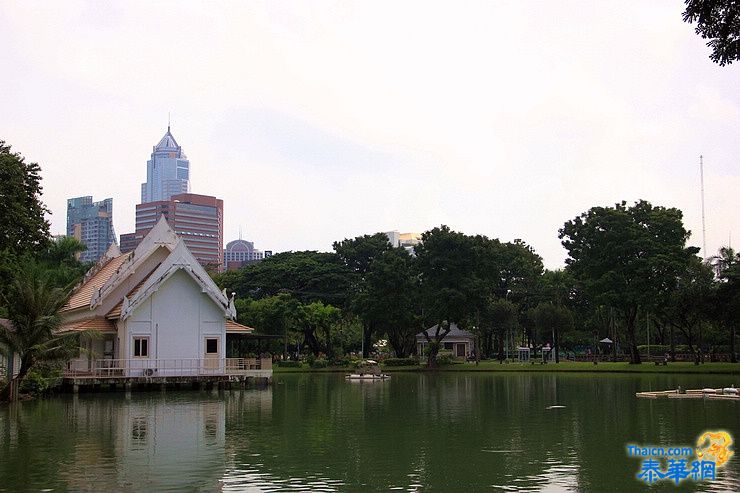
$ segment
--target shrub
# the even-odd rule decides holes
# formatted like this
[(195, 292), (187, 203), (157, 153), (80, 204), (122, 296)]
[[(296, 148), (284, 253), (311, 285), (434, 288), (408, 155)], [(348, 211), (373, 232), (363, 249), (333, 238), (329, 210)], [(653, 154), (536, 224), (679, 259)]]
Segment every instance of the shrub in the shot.
[(300, 368), (303, 364), (299, 361), (290, 360), (287, 360), (283, 361), (278, 361), (276, 362), (276, 366), (280, 367), (289, 368)]
[(387, 366), (393, 367), (412, 366), (416, 366), (419, 364), (417, 359), (412, 357), (407, 358), (388, 358), (383, 362)]
[(448, 365), (454, 363), (455, 359), (451, 351), (445, 350), (447, 351), (440, 351), (437, 355), (436, 361), (440, 365)]
[(30, 394), (42, 394), (49, 391), (61, 383), (61, 370), (53, 366), (44, 365), (40, 365), (29, 371), (23, 380), (20, 387), (20, 392)]
[(324, 358), (316, 358), (315, 360), (310, 363), (310, 367), (315, 369), (318, 368), (326, 368), (328, 365), (328, 360)]

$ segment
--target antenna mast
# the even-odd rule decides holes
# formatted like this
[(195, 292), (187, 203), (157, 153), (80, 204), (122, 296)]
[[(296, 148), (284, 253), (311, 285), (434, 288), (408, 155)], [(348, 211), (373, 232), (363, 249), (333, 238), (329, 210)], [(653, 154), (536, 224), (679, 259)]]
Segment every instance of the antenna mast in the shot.
[(705, 214), (704, 186), (703, 167), (703, 155), (700, 155), (700, 171), (701, 193), (701, 209), (702, 231), (703, 251), (702, 249), (704, 260), (707, 260), (706, 239)]

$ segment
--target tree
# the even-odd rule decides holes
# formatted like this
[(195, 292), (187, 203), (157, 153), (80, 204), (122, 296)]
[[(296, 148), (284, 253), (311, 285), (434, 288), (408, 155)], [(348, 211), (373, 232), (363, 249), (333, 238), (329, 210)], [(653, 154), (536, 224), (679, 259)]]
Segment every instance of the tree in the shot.
[(434, 324), (434, 330), (430, 335), (430, 329), (425, 329), (423, 333), (428, 343), (429, 350), (427, 363), (429, 367), (436, 367), (436, 358), (441, 342), (450, 331), (450, 327), (453, 322), (464, 329), (477, 305), (476, 301), (480, 294), (476, 289), (480, 286), (476, 272), (474, 243), (471, 238), (461, 233), (453, 231), (444, 225), (423, 233), (421, 244), (415, 247), (420, 281), (420, 291), (424, 317), (429, 325)]
[(21, 254), (35, 251), (46, 246), (49, 238), (49, 224), (43, 216), (50, 212), (42, 202), (40, 197), (42, 192), (40, 172), (40, 166), (36, 163), (26, 163), (24, 159), (20, 154), (11, 152), (11, 147), (0, 140), (0, 196), (2, 203), (0, 210), (0, 251), (9, 251), (16, 254)]
[(595, 207), (566, 223), (559, 232), (559, 236), (569, 255), (566, 261), (567, 268), (582, 287), (593, 305), (611, 306), (620, 311), (624, 319), (631, 364), (640, 363), (635, 332), (638, 309), (651, 309), (664, 293), (674, 290), (679, 276), (699, 249), (685, 246), (690, 233), (683, 227), (681, 210), (654, 206), (646, 201), (640, 201), (630, 208), (623, 201), (612, 207)]
[[(709, 316), (713, 283), (713, 275), (711, 267), (705, 264), (697, 257), (692, 257), (677, 278), (677, 284), (674, 290), (665, 292), (665, 296), (657, 304), (663, 306), (667, 320), (671, 327), (679, 330), (684, 336), (691, 352), (694, 352), (694, 344), (698, 345), (703, 351), (701, 325)], [(672, 347), (671, 354), (676, 351)]]
[(298, 301), (288, 293), (279, 293), (279, 294), (255, 300), (249, 299), (235, 299), (235, 307), (237, 311), (237, 319), (239, 323), (258, 328), (260, 332), (270, 335), (278, 335), (283, 336), (283, 357), (287, 359), (287, 348), (289, 337), (296, 329), (300, 305)]
[(504, 361), (505, 340), (511, 338), (517, 323), (518, 313), (518, 309), (516, 305), (506, 299), (491, 299), (485, 313), (485, 317), (497, 336), (498, 358), (500, 361)]
[[(49, 224), (44, 215), (50, 211), (41, 201), (41, 188), (40, 166), (35, 163), (27, 163), (20, 154), (11, 152), (11, 147), (0, 139), (0, 297), (13, 278), (15, 269), (24, 255), (31, 254), (47, 247), (49, 236)], [(0, 308), (0, 313), (8, 310)]]
[(18, 269), (8, 291), (4, 295), (8, 310), (11, 327), (0, 326), (0, 341), (12, 354), (16, 353), (20, 359), (20, 366), (18, 374), (0, 393), (0, 400), (10, 399), (11, 382), (16, 389), (31, 369), (36, 365), (43, 362), (71, 358), (78, 349), (75, 344), (78, 334), (63, 336), (55, 334), (61, 322), (60, 311), (69, 296), (68, 290), (54, 286), (49, 277), (48, 272), (38, 265), (30, 261)]
[(49, 272), (50, 280), (54, 286), (64, 288), (73, 286), (82, 279), (82, 278), (92, 265), (81, 263), (78, 259), (79, 254), (86, 250), (86, 245), (76, 238), (67, 236), (52, 239), (47, 245), (45, 249), (38, 253), (37, 258), (38, 262)]
[(392, 248), (387, 236), (383, 233), (377, 233), (373, 235), (365, 235), (350, 239), (345, 239), (339, 242), (334, 242), (333, 247), (336, 253), (352, 273), (348, 305), (351, 311), (357, 315), (363, 322), (363, 357), (367, 357), (371, 346), (372, 334), (377, 328), (379, 322), (374, 317), (374, 298), (368, 294), (368, 275), (376, 259)]
[(718, 254), (710, 259), (710, 264), (714, 268), (719, 284), (716, 291), (716, 305), (719, 309), (716, 314), (719, 322), (728, 328), (731, 358), (732, 363), (737, 363), (736, 342), (737, 327), (740, 323), (740, 253), (736, 253), (731, 247), (722, 247)]
[[(303, 332), (306, 345), (309, 347), (315, 356), (319, 356), (320, 352), (324, 351), (329, 360), (333, 359), (335, 355), (331, 331), (332, 327), (340, 320), (341, 314), (341, 310), (330, 305), (326, 305), (319, 301), (303, 305), (299, 308), (299, 326)], [(323, 336), (324, 341), (323, 348), (317, 336)]]
[(415, 335), (421, 327), (419, 317), (417, 277), (414, 272), (412, 258), (404, 248), (393, 248), (383, 252), (373, 261), (366, 277), (367, 288), (364, 292), (365, 300), (361, 303), (367, 310), (366, 314), (374, 323), (379, 332), (387, 334), (389, 342), (397, 357), (404, 358), (410, 355), (415, 345)]
[(241, 269), (213, 276), (218, 286), (236, 292), (239, 298), (249, 297), (255, 299), (272, 296), (286, 292), (302, 303), (310, 303), (314, 301), (321, 301), (326, 304), (343, 307), (347, 304), (352, 274), (337, 254), (311, 251), (284, 252), (265, 259), (259, 263), (248, 265)]
[(686, 8), (683, 14), (683, 21), (692, 24), (696, 22), (695, 32), (704, 39), (709, 39), (707, 45), (712, 49), (711, 60), (719, 65), (724, 66), (740, 59), (740, 4), (735, 0), (685, 0)]
[(560, 335), (573, 327), (573, 315), (566, 307), (549, 302), (543, 302), (538, 305), (530, 312), (530, 316), (534, 323), (540, 333), (545, 334), (552, 331), (553, 337), (553, 348), (555, 356), (555, 362), (559, 364), (559, 347)]

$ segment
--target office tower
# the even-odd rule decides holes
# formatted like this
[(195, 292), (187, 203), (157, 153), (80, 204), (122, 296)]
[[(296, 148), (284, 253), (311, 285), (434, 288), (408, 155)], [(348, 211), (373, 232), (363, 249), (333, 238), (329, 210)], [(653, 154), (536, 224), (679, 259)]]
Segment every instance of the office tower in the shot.
[(91, 195), (68, 199), (67, 208), (67, 235), (75, 237), (87, 246), (87, 250), (81, 253), (80, 262), (96, 262), (116, 240), (112, 220), (112, 199), (108, 198), (102, 201), (93, 202)]
[(171, 133), (169, 125), (167, 131), (158, 144), (154, 146), (151, 158), (147, 163), (147, 181), (141, 185), (141, 203), (169, 200), (172, 195), (190, 192), (190, 182), (189, 161)]
[(121, 235), (121, 251), (125, 253), (134, 249), (159, 220), (160, 216), (164, 216), (172, 229), (184, 240), (187, 247), (199, 262), (205, 267), (220, 271), (223, 267), (223, 200), (210, 196), (187, 193), (173, 195), (167, 200), (144, 203), (136, 205), (136, 229), (135, 233)]

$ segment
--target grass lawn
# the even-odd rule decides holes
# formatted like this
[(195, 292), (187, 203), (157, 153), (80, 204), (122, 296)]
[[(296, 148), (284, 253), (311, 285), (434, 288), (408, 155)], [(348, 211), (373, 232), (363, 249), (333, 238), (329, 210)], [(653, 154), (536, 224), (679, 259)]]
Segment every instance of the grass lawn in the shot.
[[(626, 373), (661, 373), (740, 374), (740, 364), (726, 363), (706, 363), (699, 366), (689, 362), (682, 362), (670, 363), (666, 366), (657, 366), (653, 363), (644, 363), (640, 365), (633, 365), (623, 362), (599, 362), (596, 366), (591, 362), (562, 362), (558, 364), (550, 363), (543, 365), (538, 363), (532, 364), (501, 364), (497, 361), (483, 361), (477, 366), (473, 363), (461, 363), (440, 367), (437, 371), (446, 372), (603, 372)], [(307, 366), (299, 368), (282, 368), (275, 366), (274, 373), (317, 372), (350, 372), (352, 369), (332, 367), (317, 369), (312, 369)], [(384, 367), (382, 371), (393, 372), (402, 372), (425, 371), (424, 367), (419, 366), (405, 367)]]

